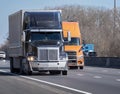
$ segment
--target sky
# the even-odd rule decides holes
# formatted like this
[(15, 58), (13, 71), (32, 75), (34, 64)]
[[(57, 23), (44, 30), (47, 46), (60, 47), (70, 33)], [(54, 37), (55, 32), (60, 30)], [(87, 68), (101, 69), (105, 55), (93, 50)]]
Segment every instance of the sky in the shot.
[[(3, 45), (8, 36), (9, 32), (8, 34), (9, 31), (8, 30), (9, 26), (8, 28), (8, 16), (13, 13), (22, 9), (44, 9), (46, 7), (51, 7), (51, 8), (59, 6), (68, 5), (79, 5), (87, 7), (91, 6), (92, 7), (101, 7), (108, 8), (112, 9), (114, 6), (114, 0), (1, 0), (0, 5), (0, 46)], [(119, 7), (120, 7), (120, 0), (116, 0), (116, 6)]]

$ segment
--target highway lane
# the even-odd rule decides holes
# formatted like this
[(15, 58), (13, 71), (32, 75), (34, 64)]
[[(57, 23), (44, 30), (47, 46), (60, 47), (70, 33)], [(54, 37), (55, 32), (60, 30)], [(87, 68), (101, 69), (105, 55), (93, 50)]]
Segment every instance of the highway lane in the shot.
[[(64, 94), (69, 94), (67, 93), (76, 94), (82, 94), (84, 93), (80, 93), (73, 91), (75, 90), (70, 90), (71, 89), (80, 90), (78, 91), (83, 91), (94, 94), (119, 94), (120, 92), (120, 70), (118, 69), (101, 68), (95, 67), (85, 67), (85, 69), (83, 70), (69, 70), (67, 76), (59, 75), (51, 75), (43, 73), (36, 73), (31, 76), (27, 76), (19, 77), (17, 75), (17, 78), (26, 80), (33, 83), (37, 83), (39, 85), (35, 87), (37, 87), (42, 84), (44, 85), (52, 88), (51, 90), (57, 89), (57, 91), (64, 91)], [(2, 62), (2, 66), (0, 70), (8, 71), (9, 73), (9, 64), (8, 62), (4, 62), (3, 64)], [(53, 84), (52, 85), (48, 85), (48, 83), (49, 82)], [(53, 93), (49, 92), (51, 93), (45, 93), (48, 94), (55, 94), (52, 92)], [(63, 86), (63, 87), (56, 86), (57, 85), (55, 84), (62, 86)], [(42, 82), (40, 81), (44, 81), (47, 82), (47, 83)], [(27, 86), (27, 82), (26, 85), (28, 88), (30, 85)], [(39, 91), (40, 90), (35, 91), (38, 93)], [(22, 87), (22, 84), (19, 85)], [(62, 88), (65, 87), (67, 87), (67, 90), (66, 88)], [(41, 90), (44, 91), (44, 89)], [(12, 77), (14, 77), (13, 75)], [(16, 79), (15, 77), (14, 79)], [(0, 81), (1, 83), (1, 79)], [(54, 83), (55, 85), (53, 85)], [(46, 89), (45, 91), (47, 91)], [(2, 94), (1, 92), (0, 94)], [(19, 94), (18, 92), (17, 94)], [(31, 92), (30, 94), (32, 94)], [(44, 94), (43, 92), (42, 94)], [(57, 94), (59, 94), (58, 92)], [(69, 89), (68, 88), (69, 86)]]
[[(54, 87), (49, 86), (41, 83), (39, 83), (35, 81), (33, 81), (26, 79), (23, 78), (18, 76), (19, 75), (12, 75), (1, 72), (0, 73), (0, 94), (75, 94), (75, 93), (77, 94), (77, 93), (72, 91), (72, 93), (70, 91), (62, 89), (61, 87), (61, 89)], [(84, 93), (79, 93), (82, 94)]]
[[(16, 74), (14, 74), (10, 73), (9, 66), (9, 62), (7, 61), (8, 62), (4, 62), (0, 61), (0, 94), (8, 94), (6, 93), (13, 94), (19, 94), (23, 92), (25, 92), (22, 94), (39, 94), (37, 93), (46, 94), (91, 94), (91, 93), (80, 90), (79, 90), (72, 88), (57, 84), (43, 81), (41, 81), (38, 79), (33, 79), (32, 77), (24, 76)], [(46, 73), (42, 74), (33, 74), (35, 75), (39, 75), (37, 76), (41, 75), (48, 76), (48, 74), (44, 74)], [(33, 91), (34, 89), (34, 93)]]
[[(103, 72), (104, 68), (99, 68), (101, 69), (97, 68), (87, 67), (82, 71), (80, 70), (69, 70), (68, 76), (39, 76), (33, 75), (32, 77), (34, 78), (43, 80), (55, 83), (66, 86), (78, 89), (79, 90), (87, 91), (92, 93), (95, 94), (119, 94), (120, 90), (120, 81), (119, 81), (116, 79), (120, 79), (120, 76), (118, 68), (117, 70), (109, 69), (105, 69), (109, 72), (108, 73), (104, 72), (106, 73)], [(109, 71), (112, 71), (110, 74)], [(116, 73), (117, 74), (112, 74), (112, 73)]]

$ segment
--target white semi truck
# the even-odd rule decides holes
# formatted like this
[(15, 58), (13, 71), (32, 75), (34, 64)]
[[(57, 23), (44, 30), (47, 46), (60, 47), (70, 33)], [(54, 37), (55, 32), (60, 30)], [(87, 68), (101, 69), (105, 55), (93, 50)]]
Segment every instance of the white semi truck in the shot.
[[(66, 53), (64, 51), (63, 42), (64, 42), (62, 34), (61, 14), (61, 10), (21, 10), (9, 16), (9, 49), (10, 65), (10, 69), (12, 73), (20, 73), (31, 74), (35, 71), (41, 72), (47, 72), (47, 71), (51, 74), (58, 74), (62, 73), (63, 75), (67, 75), (67, 63), (68, 57)], [(69, 36), (69, 38), (68, 41), (70, 38)]]

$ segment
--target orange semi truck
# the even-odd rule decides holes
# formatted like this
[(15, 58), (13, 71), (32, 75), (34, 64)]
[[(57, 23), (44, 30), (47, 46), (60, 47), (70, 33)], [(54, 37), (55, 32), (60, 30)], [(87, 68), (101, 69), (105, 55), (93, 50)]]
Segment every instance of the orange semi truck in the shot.
[(65, 52), (67, 52), (68, 56), (68, 67), (70, 68), (74, 68), (74, 67), (82, 69), (84, 68), (84, 57), (82, 49), (82, 43), (81, 34), (79, 26), (79, 23), (77, 22), (62, 22), (63, 32), (64, 41), (65, 40), (67, 40), (67, 35), (68, 33), (66, 32), (70, 32), (71, 37), (71, 41), (65, 44), (64, 45)]

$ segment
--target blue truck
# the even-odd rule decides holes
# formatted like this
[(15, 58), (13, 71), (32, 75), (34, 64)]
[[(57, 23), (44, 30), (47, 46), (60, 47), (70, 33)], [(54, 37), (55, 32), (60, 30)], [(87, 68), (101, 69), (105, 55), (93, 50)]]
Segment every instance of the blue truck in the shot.
[(84, 44), (83, 47), (84, 56), (97, 56), (97, 55), (94, 49), (94, 44)]

